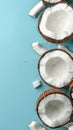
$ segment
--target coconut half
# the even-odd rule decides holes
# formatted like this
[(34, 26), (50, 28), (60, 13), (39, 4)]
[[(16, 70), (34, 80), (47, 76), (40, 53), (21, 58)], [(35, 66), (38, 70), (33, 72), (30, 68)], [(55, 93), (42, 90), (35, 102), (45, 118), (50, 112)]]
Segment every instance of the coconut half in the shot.
[(37, 101), (36, 110), (38, 116), (44, 124), (48, 127), (52, 128), (56, 128), (64, 125), (68, 123), (70, 120), (72, 113), (72, 103), (70, 98), (64, 93), (56, 89), (51, 89), (53, 90), (48, 90), (42, 93), (38, 99)]
[(44, 82), (48, 85), (56, 88), (61, 88), (66, 86), (69, 85), (72, 80), (73, 76), (73, 58), (68, 53), (63, 50), (53, 49), (55, 50), (51, 50), (42, 55), (42, 56), (39, 61), (38, 66), (39, 73)]
[(44, 2), (52, 4), (56, 4), (65, 0), (41, 0)]
[(38, 25), (39, 30), (44, 39), (46, 39), (48, 41), (55, 43), (59, 43), (64, 42), (68, 40), (73, 37), (73, 21), (72, 23), (73, 19), (73, 8), (66, 3), (63, 2), (63, 3), (56, 4), (55, 6), (51, 7), (46, 9), (40, 18)]

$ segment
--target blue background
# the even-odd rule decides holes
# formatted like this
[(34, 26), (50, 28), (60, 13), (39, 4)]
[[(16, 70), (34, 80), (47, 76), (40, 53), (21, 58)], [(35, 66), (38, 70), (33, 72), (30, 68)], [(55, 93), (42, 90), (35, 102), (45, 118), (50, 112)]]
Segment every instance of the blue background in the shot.
[[(41, 92), (46, 89), (50, 88), (52, 87), (49, 87), (43, 83), (42, 87), (41, 87), (36, 90), (33, 88), (32, 83), (34, 81), (40, 79), (37, 68), (37, 62), (40, 57), (40, 56), (33, 52), (32, 47), (32, 42), (36, 41), (40, 42), (44, 47), (45, 45), (47, 49), (56, 48), (56, 45), (54, 44), (49, 43), (44, 40), (39, 33), (37, 27), (38, 19), (39, 17), (35, 19), (28, 16), (28, 13), (31, 8), (39, 1), (37, 0), (0, 0), (0, 130), (29, 130), (28, 125), (32, 122), (30, 121), (35, 120), (38, 122), (42, 124), (38, 118), (35, 111), (36, 101)], [(71, 40), (64, 44), (70, 49), (73, 50), (73, 40)], [(57, 130), (65, 130), (67, 129), (62, 127)], [(46, 129), (49, 130), (51, 129)]]

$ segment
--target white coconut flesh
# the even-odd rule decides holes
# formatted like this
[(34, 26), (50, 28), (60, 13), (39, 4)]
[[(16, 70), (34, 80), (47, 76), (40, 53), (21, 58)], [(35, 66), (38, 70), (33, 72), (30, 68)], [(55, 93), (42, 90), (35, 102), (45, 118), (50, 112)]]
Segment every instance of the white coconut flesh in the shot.
[(44, 35), (50, 38), (58, 40), (61, 40), (69, 36), (73, 33), (73, 21), (72, 23), (73, 19), (73, 8), (69, 6), (65, 3), (60, 3), (50, 8), (46, 9), (42, 16), (41, 21), (39, 25), (40, 32)]
[(41, 117), (42, 122), (46, 124), (47, 126), (52, 127), (57, 127), (62, 125), (66, 123), (67, 123), (68, 119), (69, 120), (72, 113), (72, 105), (70, 100), (67, 96), (60, 94), (53, 93), (55, 94), (51, 94), (47, 96), (43, 99), (41, 100), (38, 106), (38, 112), (40, 119)]
[(40, 59), (39, 66), (39, 71), (42, 78), (47, 84), (58, 88), (61, 88), (67, 85), (71, 82), (73, 75), (72, 71), (73, 69), (73, 63), (72, 59), (68, 54), (61, 50), (56, 50), (48, 52)]
[(50, 3), (55, 3), (63, 1), (61, 0), (44, 0), (45, 2)]

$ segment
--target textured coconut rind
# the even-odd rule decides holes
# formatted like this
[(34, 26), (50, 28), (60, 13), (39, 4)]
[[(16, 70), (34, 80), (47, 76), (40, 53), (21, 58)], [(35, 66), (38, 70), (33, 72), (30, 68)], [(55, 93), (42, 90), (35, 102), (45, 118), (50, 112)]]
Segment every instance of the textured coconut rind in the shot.
[(72, 105), (72, 102), (68, 95), (67, 95), (63, 92), (57, 89), (50, 89), (52, 90), (47, 90), (42, 93), (39, 97), (36, 103), (36, 111), (38, 116), (43, 123), (45, 125), (50, 128), (58, 128), (65, 125), (69, 122), (70, 122), (73, 112), (73, 109), (69, 119), (64, 123), (60, 125), (55, 127), (51, 127), (45, 123), (43, 121), (40, 117), (39, 113), (38, 112), (38, 108), (39, 104), (41, 101), (42, 100), (45, 98), (46, 98), (46, 96), (53, 94), (61, 94), (65, 96), (70, 100), (70, 101)]
[(41, 0), (46, 4), (52, 4), (53, 5), (63, 2), (65, 0), (60, 0), (59, 2), (51, 3), (52, 2), (48, 2), (45, 0)]
[[(38, 29), (43, 38), (49, 42), (56, 44), (64, 43), (65, 42), (71, 39), (72, 37), (73, 39), (73, 33), (70, 33), (72, 34), (68, 36), (63, 39), (59, 40), (54, 39), (43, 34), (40, 29), (40, 25), (42, 18), (42, 17), (44, 13), (40, 16), (38, 23)], [(70, 5), (66, 2), (58, 2), (61, 3), (65, 3), (73, 9), (73, 6)], [(54, 6), (55, 6), (55, 5), (54, 4)]]
[[(45, 56), (44, 55), (50, 52), (52, 52), (58, 50), (62, 51), (69, 55), (72, 60), (73, 60), (73, 58), (69, 53), (64, 50), (60, 49), (53, 49), (51, 50), (50, 50), (43, 54), (39, 60), (38, 65), (38, 71), (41, 78), (47, 85), (52, 87), (55, 88), (60, 88), (57, 86), (55, 86), (48, 83), (44, 80), (40, 73), (40, 63), (41, 59)], [(68, 85), (67, 83), (66, 85), (61, 87), (62, 88), (69, 86), (70, 86), (71, 82), (72, 84), (73, 79), (73, 77)]]

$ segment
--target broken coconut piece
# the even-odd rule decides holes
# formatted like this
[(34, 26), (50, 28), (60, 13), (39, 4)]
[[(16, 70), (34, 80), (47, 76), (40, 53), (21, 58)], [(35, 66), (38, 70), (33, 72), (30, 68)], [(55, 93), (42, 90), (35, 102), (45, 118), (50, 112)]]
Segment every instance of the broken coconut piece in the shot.
[(32, 45), (33, 50), (40, 55), (42, 55), (49, 50), (47, 50), (47, 49), (42, 47), (39, 42), (34, 42)]
[(37, 88), (42, 85), (41, 81), (39, 80), (35, 81), (33, 83), (34, 88)]
[(35, 121), (31, 121), (33, 122), (29, 125), (29, 129), (32, 130), (45, 130), (45, 128), (44, 128), (36, 122)]
[(54, 50), (47, 51), (46, 53), (42, 55), (39, 61), (38, 66), (38, 70), (41, 77), (44, 82), (48, 85), (56, 88), (60, 88), (64, 87), (68, 85), (72, 82), (73, 74), (73, 59), (66, 51), (58, 49), (54, 49)]
[(72, 23), (73, 19), (73, 8), (70, 6), (65, 2), (57, 4), (54, 6), (46, 9), (40, 18), (38, 25), (39, 31), (40, 33), (43, 37), (45, 39), (48, 41), (52, 42), (53, 43), (59, 43), (64, 42), (68, 40), (73, 37), (73, 21)]
[(42, 93), (38, 99), (37, 102), (36, 107), (36, 111), (38, 116), (43, 123), (44, 124), (48, 127), (53, 128), (61, 127), (61, 126), (65, 125), (69, 122), (72, 115), (72, 104), (71, 100), (65, 93), (61, 91), (56, 89), (51, 89), (53, 90), (48, 90)]
[(42, 0), (37, 4), (29, 11), (29, 15), (33, 17), (37, 17), (36, 16), (41, 10), (45, 8), (45, 5), (43, 1)]
[(67, 48), (62, 45), (58, 45), (58, 49), (61, 49), (65, 51), (71, 55), (73, 58), (73, 53), (67, 49)]

